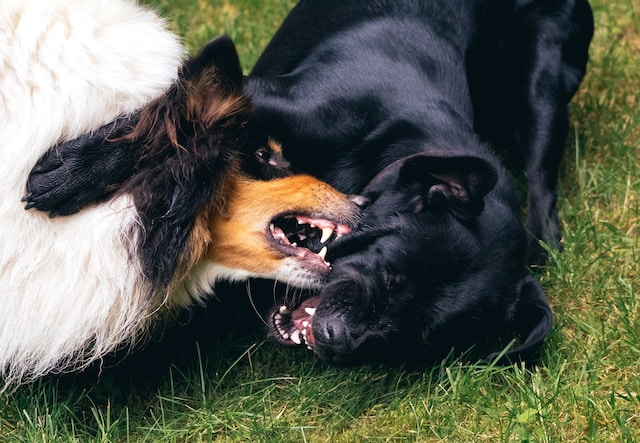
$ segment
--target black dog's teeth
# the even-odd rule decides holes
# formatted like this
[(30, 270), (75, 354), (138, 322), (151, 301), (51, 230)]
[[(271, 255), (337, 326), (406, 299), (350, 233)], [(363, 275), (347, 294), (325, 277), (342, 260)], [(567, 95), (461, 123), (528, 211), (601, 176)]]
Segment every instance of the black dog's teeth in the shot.
[[(274, 322), (279, 333), (280, 333), (281, 337), (288, 340), (289, 338), (289, 332), (285, 329), (285, 325), (290, 322), (290, 312), (286, 306), (281, 306), (278, 311), (274, 316)], [(282, 317), (286, 315), (286, 318)]]
[(313, 345), (308, 340), (308, 328), (315, 312), (315, 308), (308, 307), (304, 308), (310, 319), (301, 320), (300, 329), (293, 320), (292, 311), (286, 306), (282, 304), (274, 315), (274, 323), (278, 333), (283, 340), (291, 342), (296, 345), (300, 345), (305, 344), (309, 350), (313, 350)]

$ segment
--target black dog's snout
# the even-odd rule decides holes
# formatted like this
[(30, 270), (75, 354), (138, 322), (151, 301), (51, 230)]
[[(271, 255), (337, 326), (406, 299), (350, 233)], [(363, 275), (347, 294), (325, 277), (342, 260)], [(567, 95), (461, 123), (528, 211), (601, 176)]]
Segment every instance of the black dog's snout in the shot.
[(321, 341), (326, 344), (330, 344), (336, 347), (340, 347), (347, 345), (348, 333), (345, 324), (340, 320), (336, 318), (331, 318), (325, 321), (319, 321), (318, 324), (314, 325), (314, 335), (316, 339)]
[(332, 364), (341, 366), (348, 363), (351, 359), (355, 349), (353, 341), (350, 336), (348, 327), (340, 318), (332, 317), (322, 318), (318, 317), (314, 318), (313, 328), (315, 340), (315, 352), (323, 361)]

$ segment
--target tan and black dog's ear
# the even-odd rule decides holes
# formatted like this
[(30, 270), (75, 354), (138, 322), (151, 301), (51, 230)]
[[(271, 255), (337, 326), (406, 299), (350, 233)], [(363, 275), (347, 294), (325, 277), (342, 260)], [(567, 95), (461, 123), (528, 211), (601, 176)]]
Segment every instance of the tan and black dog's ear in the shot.
[(166, 97), (183, 103), (174, 103), (185, 108), (178, 109), (181, 118), (185, 118), (188, 122), (201, 124), (208, 129), (224, 120), (235, 118), (247, 119), (252, 109), (251, 103), (243, 91), (242, 86), (243, 76), (236, 48), (229, 36), (221, 36), (206, 44), (197, 55), (186, 62), (182, 69), (179, 82), (176, 86), (175, 96), (171, 97), (169, 93)]
[(237, 85), (241, 85), (243, 77), (241, 66), (234, 43), (228, 36), (221, 36), (212, 40), (203, 47), (197, 55), (186, 62), (183, 71), (183, 75), (187, 78), (201, 74), (206, 71), (213, 69), (217, 72), (217, 75), (225, 77), (229, 80)]
[(242, 88), (242, 72), (235, 46), (229, 36), (221, 36), (207, 43), (198, 54), (188, 59), (180, 69), (177, 82), (164, 94), (141, 110), (135, 128), (126, 137), (140, 142), (153, 153), (168, 141), (175, 147), (189, 150), (195, 147), (189, 137), (203, 137), (202, 131), (215, 131), (218, 123), (234, 118), (247, 119), (252, 107)]
[(195, 56), (186, 61), (179, 74), (178, 81), (162, 96), (141, 110), (136, 127), (123, 139), (136, 140), (142, 149), (139, 167), (144, 167), (147, 161), (155, 162), (154, 157), (164, 158), (173, 149), (201, 154), (214, 144), (217, 132), (244, 123), (248, 118), (252, 110), (251, 102), (242, 90), (242, 73), (235, 46), (229, 37), (223, 36), (211, 41)]

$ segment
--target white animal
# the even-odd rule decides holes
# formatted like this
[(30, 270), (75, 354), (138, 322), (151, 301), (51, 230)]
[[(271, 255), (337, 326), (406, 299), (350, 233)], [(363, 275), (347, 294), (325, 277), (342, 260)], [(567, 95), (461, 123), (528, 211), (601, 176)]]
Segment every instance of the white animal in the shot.
[[(308, 177), (294, 176), (267, 182), (252, 180), (235, 170), (226, 185), (225, 207), (222, 212), (217, 201), (203, 206), (189, 236), (189, 262), (175, 263), (175, 279), (158, 290), (147, 279), (137, 251), (137, 237), (146, 231), (132, 196), (125, 192), (69, 216), (49, 218), (48, 214), (35, 210), (26, 211), (21, 200), (29, 173), (41, 155), (54, 144), (74, 138), (134, 111), (161, 97), (168, 88), (175, 87), (184, 53), (181, 43), (157, 14), (128, 0), (5, 0), (0, 1), (0, 224), (0, 392), (48, 373), (82, 369), (115, 349), (137, 343), (164, 312), (202, 300), (217, 278), (239, 279), (255, 275), (285, 281), (300, 286), (316, 286), (329, 268), (320, 256), (290, 243), (282, 229), (274, 226), (273, 217), (285, 214), (304, 214), (303, 222), (326, 215), (345, 222), (353, 216), (353, 203), (329, 187)], [(326, 221), (335, 231), (346, 232), (346, 227)], [(250, 205), (264, 195), (257, 209)]]

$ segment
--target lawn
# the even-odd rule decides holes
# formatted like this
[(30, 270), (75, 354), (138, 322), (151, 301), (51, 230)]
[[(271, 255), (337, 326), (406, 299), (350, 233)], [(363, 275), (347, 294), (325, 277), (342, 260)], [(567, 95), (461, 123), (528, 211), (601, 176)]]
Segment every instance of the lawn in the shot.
[[(102, 367), (77, 376), (50, 377), (0, 397), (0, 441), (34, 442), (289, 441), (330, 442), (381, 441), (460, 442), (640, 442), (640, 260), (640, 0), (592, 0), (596, 26), (588, 75), (572, 104), (572, 122), (562, 174), (560, 209), (564, 227), (564, 253), (554, 255), (549, 266), (538, 273), (556, 314), (555, 327), (544, 348), (540, 365), (530, 371), (516, 366), (503, 368), (449, 361), (425, 370), (371, 366), (343, 369), (324, 367), (309, 352), (285, 350), (266, 340), (246, 298), (225, 300), (225, 287), (205, 311), (197, 311), (150, 346), (119, 365), (107, 360)], [(244, 68), (248, 71), (294, 1), (288, 0), (145, 0), (171, 21), (191, 51), (218, 34), (227, 33), (236, 41)], [(258, 281), (250, 286), (253, 297), (263, 296), (270, 286)]]

